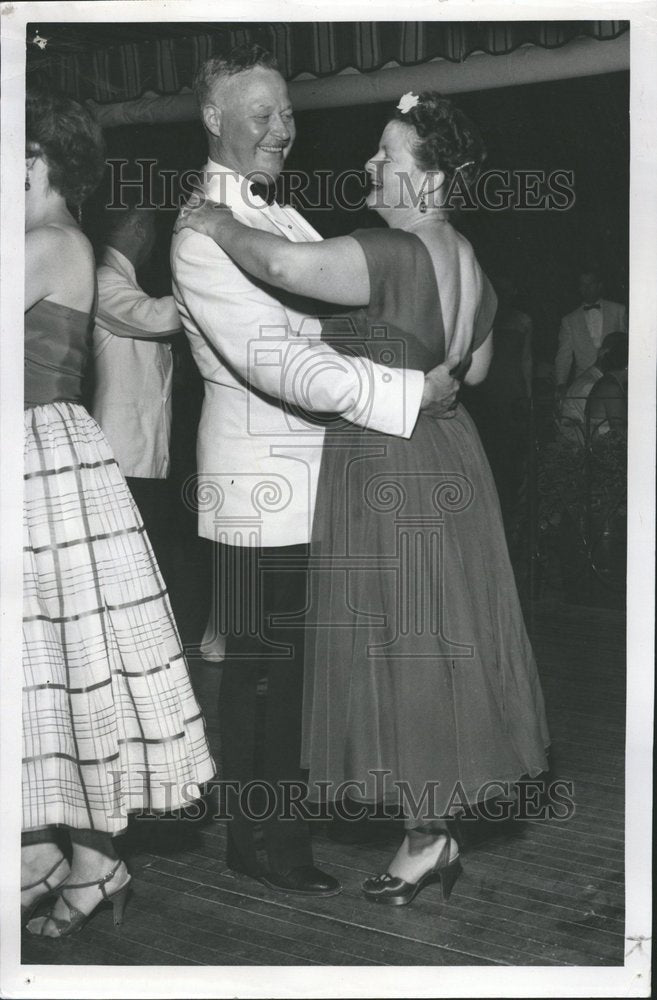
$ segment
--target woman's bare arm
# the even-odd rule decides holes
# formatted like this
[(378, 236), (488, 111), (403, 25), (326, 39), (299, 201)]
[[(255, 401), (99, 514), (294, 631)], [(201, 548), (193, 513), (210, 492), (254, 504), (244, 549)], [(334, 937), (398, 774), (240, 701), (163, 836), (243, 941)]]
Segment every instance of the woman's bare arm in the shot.
[(187, 226), (213, 239), (239, 266), (258, 279), (281, 289), (324, 301), (354, 306), (367, 305), (370, 295), (370, 284), (365, 256), (358, 242), (350, 237), (341, 237), (313, 243), (293, 243), (282, 237), (243, 225), (227, 209), (206, 203), (183, 214), (176, 224), (176, 232)]
[(464, 377), (464, 383), (471, 386), (479, 384), (486, 378), (493, 356), (493, 332), (491, 330), (486, 339), (473, 353), (471, 363)]
[(25, 254), (25, 311), (40, 300), (49, 296), (57, 289), (56, 281), (58, 268), (57, 264), (59, 245), (61, 241), (61, 233), (53, 227), (43, 226), (26, 233)]

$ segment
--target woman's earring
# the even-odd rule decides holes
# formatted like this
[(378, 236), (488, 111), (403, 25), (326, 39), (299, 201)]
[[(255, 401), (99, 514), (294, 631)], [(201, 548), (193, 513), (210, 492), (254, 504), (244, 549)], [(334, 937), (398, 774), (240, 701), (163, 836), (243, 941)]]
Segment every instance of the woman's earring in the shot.
[(29, 179), (27, 175), (26, 174), (25, 183), (25, 191), (29, 191), (31, 187)]
[(427, 204), (424, 195), (422, 195), (420, 200), (419, 209), (420, 213), (425, 214), (427, 211)]

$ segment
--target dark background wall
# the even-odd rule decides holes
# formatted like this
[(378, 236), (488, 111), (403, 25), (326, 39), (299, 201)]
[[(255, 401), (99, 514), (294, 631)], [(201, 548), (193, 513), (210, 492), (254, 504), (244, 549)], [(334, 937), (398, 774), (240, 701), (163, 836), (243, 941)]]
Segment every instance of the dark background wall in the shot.
[[(575, 273), (581, 261), (594, 261), (603, 267), (606, 297), (628, 301), (629, 73), (607, 75), (464, 94), (454, 99), (482, 129), (488, 151), (487, 168), (552, 171), (557, 169), (574, 171), (575, 203), (568, 211), (488, 210), (461, 213), (457, 223), (472, 242), (483, 266), (494, 278), (502, 273), (512, 276), (520, 289), (520, 306), (533, 317), (535, 329), (534, 353), (537, 361), (553, 359), (560, 316), (576, 305)], [(286, 165), (292, 171), (329, 170), (335, 172), (361, 167), (376, 148), (390, 106), (368, 105), (345, 108), (302, 112), (297, 115), (297, 139)], [(206, 146), (199, 122), (123, 127), (106, 131), (109, 157), (157, 159), (158, 168), (179, 171), (203, 166)], [(379, 220), (364, 211), (346, 211), (335, 206), (304, 213), (324, 236), (337, 235), (363, 225), (379, 225)], [(161, 235), (152, 262), (140, 277), (149, 290), (162, 295), (169, 289), (168, 245), (175, 209), (161, 212)], [(107, 196), (106, 185), (86, 212), (87, 226), (94, 230), (96, 211)], [(346, 189), (354, 199), (360, 188), (356, 180)]]

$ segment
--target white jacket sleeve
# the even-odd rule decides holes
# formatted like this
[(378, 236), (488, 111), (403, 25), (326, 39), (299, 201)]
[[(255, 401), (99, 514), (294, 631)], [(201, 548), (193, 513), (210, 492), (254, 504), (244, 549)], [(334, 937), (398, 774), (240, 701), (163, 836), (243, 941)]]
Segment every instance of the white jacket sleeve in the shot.
[(182, 326), (173, 295), (159, 298), (150, 297), (142, 289), (132, 287), (123, 277), (112, 268), (101, 266), (98, 270), (98, 302), (96, 317), (98, 324), (116, 336), (139, 339), (160, 338), (174, 335), (180, 331)]
[(207, 238), (188, 229), (174, 236), (172, 247), (172, 269), (182, 304), (205, 337), (228, 365), (255, 389), (311, 412), (336, 412), (352, 423), (387, 434), (408, 438), (412, 433), (418, 416), (424, 385), (424, 375), (422, 371), (389, 368), (362, 358), (344, 355), (318, 340), (303, 335), (303, 324), (298, 332), (289, 330), (287, 314), (281, 304), (242, 272), (224, 252)]

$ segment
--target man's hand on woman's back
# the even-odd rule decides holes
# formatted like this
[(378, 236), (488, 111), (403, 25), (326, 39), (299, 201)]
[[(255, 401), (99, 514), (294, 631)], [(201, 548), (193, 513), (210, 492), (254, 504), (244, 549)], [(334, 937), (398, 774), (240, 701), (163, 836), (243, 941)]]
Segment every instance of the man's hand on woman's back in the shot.
[(445, 418), (450, 418), (454, 416), (456, 403), (456, 397), (461, 383), (450, 373), (456, 368), (459, 359), (448, 357), (445, 361), (433, 369), (425, 375), (423, 395), (420, 408), (422, 412), (434, 417)]

